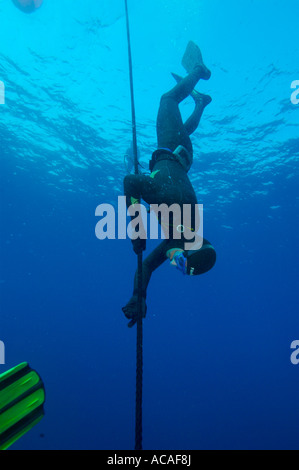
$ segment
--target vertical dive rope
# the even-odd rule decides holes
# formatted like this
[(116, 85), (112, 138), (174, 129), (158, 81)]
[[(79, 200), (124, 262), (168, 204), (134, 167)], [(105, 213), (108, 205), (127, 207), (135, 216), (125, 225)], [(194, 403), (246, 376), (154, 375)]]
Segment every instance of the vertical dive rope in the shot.
[[(138, 310), (137, 321), (137, 333), (136, 356), (136, 394), (135, 417), (135, 450), (142, 450), (142, 393), (143, 371), (143, 331), (142, 308), (142, 252), (138, 254)], [(130, 82), (131, 103), (132, 117), (133, 149), (135, 174), (138, 175), (138, 161), (136, 127), (135, 107), (134, 98), (133, 80), (132, 61), (128, 9), (127, 0), (125, 0), (126, 19), (127, 31), (128, 53), (129, 62)]]

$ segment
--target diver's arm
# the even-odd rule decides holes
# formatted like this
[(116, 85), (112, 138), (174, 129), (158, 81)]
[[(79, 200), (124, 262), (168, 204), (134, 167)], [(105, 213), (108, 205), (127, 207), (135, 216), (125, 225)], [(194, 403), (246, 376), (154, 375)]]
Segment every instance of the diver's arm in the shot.
[[(135, 220), (135, 215), (134, 206), (141, 204), (142, 191), (141, 190), (144, 182), (142, 179), (142, 175), (127, 175), (124, 180), (124, 192), (126, 199), (126, 205), (129, 212), (131, 216), (131, 222)], [(146, 240), (143, 236), (134, 240), (132, 239), (133, 250), (137, 255), (141, 253), (146, 249)], [(143, 231), (145, 235), (144, 227), (139, 227), (139, 233), (140, 235)], [(130, 212), (131, 209), (134, 212)]]
[[(143, 298), (146, 298), (147, 288), (153, 271), (157, 269), (167, 258), (166, 254), (168, 245), (168, 240), (165, 240), (157, 246), (143, 262), (142, 267), (142, 294)], [(134, 290), (133, 294), (134, 296), (138, 295), (138, 274), (136, 271), (134, 281)]]
[[(166, 253), (167, 252), (168, 240), (164, 240), (144, 261), (142, 265), (142, 297), (141, 301), (142, 315), (143, 319), (145, 317), (147, 309), (146, 302), (146, 298), (147, 288), (153, 271), (159, 267), (167, 258)], [(134, 290), (133, 295), (127, 304), (122, 309), (125, 315), (130, 321), (128, 327), (134, 326), (137, 321), (138, 311), (138, 274), (136, 271), (134, 282)]]

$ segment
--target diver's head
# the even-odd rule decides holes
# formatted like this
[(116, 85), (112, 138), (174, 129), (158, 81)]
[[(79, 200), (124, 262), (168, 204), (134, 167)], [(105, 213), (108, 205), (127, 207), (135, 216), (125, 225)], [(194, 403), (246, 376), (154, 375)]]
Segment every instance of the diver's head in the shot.
[(214, 265), (216, 261), (216, 252), (212, 245), (207, 242), (203, 244), (199, 250), (189, 250), (189, 251), (178, 248), (173, 248), (167, 251), (167, 256), (171, 262), (170, 264), (174, 266), (184, 274), (187, 274), (192, 276), (202, 274), (210, 270)]

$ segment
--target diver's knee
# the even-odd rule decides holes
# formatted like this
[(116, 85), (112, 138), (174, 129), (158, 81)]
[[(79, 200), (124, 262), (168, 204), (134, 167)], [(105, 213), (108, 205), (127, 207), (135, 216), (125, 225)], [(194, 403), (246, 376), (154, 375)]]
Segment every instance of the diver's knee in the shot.
[(172, 92), (173, 91), (169, 91), (165, 93), (161, 96), (160, 100), (160, 104), (161, 103), (166, 100), (170, 100), (174, 99)]
[(130, 174), (125, 176), (123, 183), (125, 191), (133, 186), (136, 179), (136, 175), (132, 174)]

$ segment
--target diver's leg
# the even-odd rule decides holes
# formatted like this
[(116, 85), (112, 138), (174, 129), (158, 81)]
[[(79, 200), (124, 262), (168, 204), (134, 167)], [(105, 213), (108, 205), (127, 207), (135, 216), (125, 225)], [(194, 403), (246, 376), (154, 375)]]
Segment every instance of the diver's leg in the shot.
[(137, 201), (136, 200), (140, 201), (142, 198), (146, 203), (151, 204), (160, 203), (160, 195), (161, 189), (154, 178), (146, 175), (137, 175), (129, 174), (124, 179), (124, 193), (126, 197), (126, 204), (128, 208)]
[(173, 151), (180, 145), (182, 145), (192, 154), (193, 150), (191, 141), (183, 123), (179, 108), (178, 102), (172, 97), (166, 94), (162, 96), (158, 114), (156, 127), (158, 148), (167, 148)]
[(195, 102), (195, 108), (193, 112), (186, 122), (184, 124), (185, 129), (189, 136), (193, 133), (194, 133), (198, 126), (200, 122), (203, 112), (205, 108), (212, 100), (210, 96), (198, 93), (199, 92), (192, 92), (192, 96)]
[[(204, 109), (213, 99), (208, 95), (203, 94), (194, 89), (190, 94), (193, 99), (195, 103), (195, 107), (194, 111), (187, 121), (184, 124), (186, 130), (189, 136), (196, 130), (198, 126), (202, 116)], [(184, 78), (174, 73), (172, 73), (173, 77), (179, 84)]]
[(184, 146), (192, 155), (193, 151), (192, 144), (189, 135), (184, 126), (179, 108), (179, 103), (187, 97), (192, 91), (198, 80), (196, 74), (192, 74), (191, 79), (189, 75), (172, 89), (161, 97), (156, 126), (158, 148), (167, 148), (173, 151), (180, 145)]
[(208, 80), (212, 74), (204, 64), (200, 50), (196, 44), (190, 41), (187, 46), (182, 63), (188, 74), (185, 78), (178, 82), (176, 86), (162, 96), (157, 119), (157, 133), (158, 147), (167, 148), (173, 151), (180, 145), (184, 146), (192, 156), (193, 152), (192, 145), (189, 135), (190, 130), (192, 130), (200, 117), (199, 108), (196, 111), (193, 122), (187, 124), (187, 131), (183, 123), (179, 109), (179, 104), (192, 93), (197, 83), (201, 79)]
[[(180, 145), (184, 146), (192, 156), (193, 150), (191, 141), (189, 137), (189, 133), (184, 126), (179, 108), (179, 104), (192, 93), (196, 84), (202, 76), (202, 66), (199, 65), (194, 67), (191, 73), (180, 81), (175, 87), (161, 97), (160, 105), (158, 113), (156, 129), (157, 131), (158, 148), (169, 148), (172, 152)], [(198, 117), (198, 109), (196, 115)]]
[(169, 91), (162, 96), (162, 98), (166, 96), (167, 98), (172, 97), (178, 104), (188, 97), (191, 94), (199, 80), (203, 77), (203, 69), (201, 65), (196, 65), (191, 72), (179, 82)]

